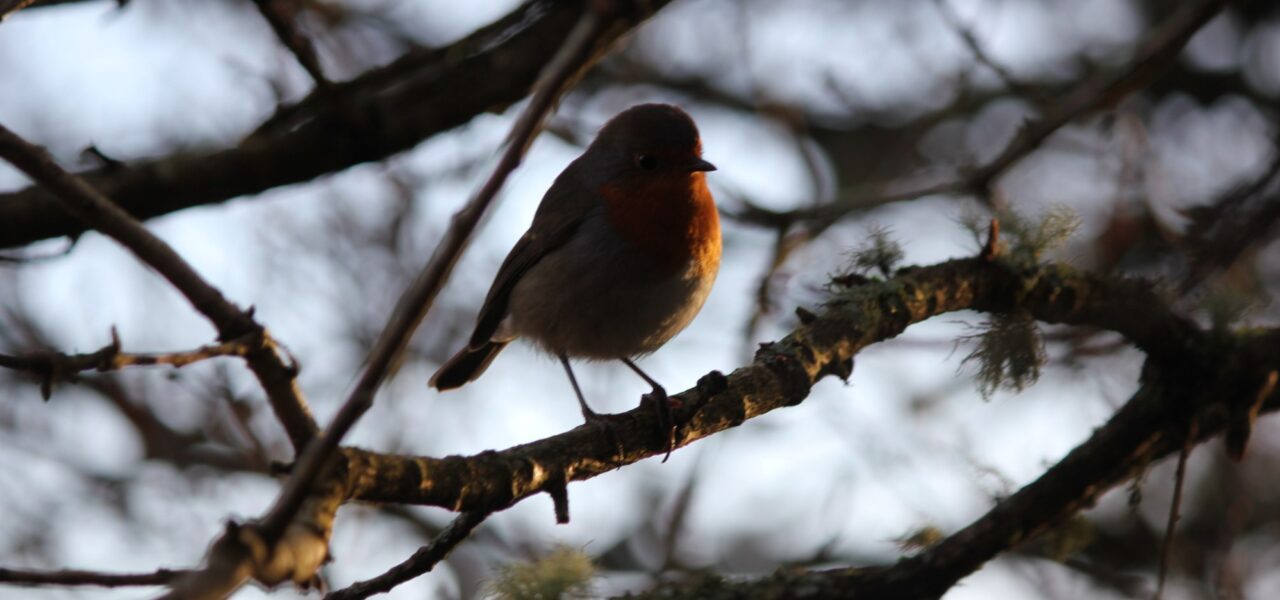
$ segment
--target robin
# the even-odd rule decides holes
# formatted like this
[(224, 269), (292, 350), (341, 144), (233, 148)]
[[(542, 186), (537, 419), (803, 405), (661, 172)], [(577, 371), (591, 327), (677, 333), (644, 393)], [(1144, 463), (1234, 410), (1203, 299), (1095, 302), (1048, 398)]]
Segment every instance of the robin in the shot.
[(631, 360), (655, 351), (691, 323), (710, 292), (720, 264), (721, 236), (717, 211), (704, 174), (717, 168), (702, 158), (699, 134), (691, 117), (678, 107), (664, 104), (643, 104), (627, 109), (609, 121), (583, 153), (563, 170), (543, 197), (530, 226), (504, 260), (482, 305), (469, 343), (431, 376), (430, 385), (442, 391), (457, 388), (479, 377), (506, 345), (523, 336), (559, 359), (569, 379), (587, 424), (608, 426), (585, 402), (569, 359), (620, 360), (650, 385), (668, 432), (668, 450), (673, 446), (675, 431), (665, 390)]

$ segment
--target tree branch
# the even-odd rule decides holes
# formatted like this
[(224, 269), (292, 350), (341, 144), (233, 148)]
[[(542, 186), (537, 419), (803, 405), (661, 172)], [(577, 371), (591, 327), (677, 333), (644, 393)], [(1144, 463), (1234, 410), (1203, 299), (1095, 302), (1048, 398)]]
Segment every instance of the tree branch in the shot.
[[(1063, 266), (1018, 267), (1014, 258), (978, 258), (902, 270), (891, 281), (866, 283), (837, 292), (821, 314), (802, 315), (802, 325), (782, 341), (762, 347), (753, 364), (725, 377), (706, 376), (697, 388), (680, 394), (681, 447), (775, 409), (801, 402), (815, 382), (828, 374), (847, 375), (850, 358), (866, 345), (896, 336), (908, 325), (948, 311), (971, 309), (997, 313), (1026, 312), (1044, 322), (1095, 326), (1118, 332), (1149, 354), (1143, 389), (1089, 440), (1040, 478), (962, 531), (929, 550), (894, 567), (814, 573), (806, 582), (876, 597), (934, 597), (1002, 551), (1011, 548), (1092, 503), (1101, 494), (1150, 462), (1181, 449), (1188, 421), (1195, 421), (1200, 441), (1221, 432), (1229, 419), (1232, 399), (1255, 392), (1239, 382), (1254, 380), (1247, 374), (1274, 368), (1280, 359), (1280, 333), (1212, 340), (1192, 322), (1175, 314), (1145, 284), (1075, 271)], [(609, 417), (623, 450), (587, 427), (514, 448), (465, 457), (432, 458), (391, 456), (346, 449), (351, 472), (362, 474), (352, 488), (358, 499), (435, 505), (465, 511), (500, 510), (534, 494), (556, 488), (566, 481), (584, 480), (665, 451), (665, 442), (654, 435), (656, 417), (644, 407)], [(731, 597), (748, 589), (746, 584), (720, 583)], [(708, 588), (694, 586), (688, 597), (709, 597)], [(1265, 410), (1280, 409), (1280, 395), (1272, 394)], [(781, 577), (789, 589), (800, 580), (789, 574)]]
[(1188, 291), (1201, 282), (1212, 271), (1228, 267), (1250, 247), (1263, 241), (1280, 217), (1280, 134), (1272, 140), (1272, 159), (1256, 178), (1224, 194), (1213, 203), (1188, 209), (1191, 222), (1185, 233), (1189, 257), (1188, 272), (1179, 286), (1180, 291)]
[[(783, 340), (763, 346), (752, 363), (727, 377), (714, 373), (701, 379), (697, 387), (680, 394), (681, 447), (770, 411), (802, 402), (813, 384), (827, 375), (849, 376), (852, 356), (868, 345), (895, 337), (913, 323), (963, 308), (1003, 314), (1018, 312), (1045, 322), (1095, 326), (1120, 333), (1149, 355), (1140, 390), (1106, 425), (1049, 471), (963, 530), (926, 551), (892, 566), (780, 575), (769, 580), (792, 590), (801, 584), (880, 597), (935, 597), (1002, 551), (1010, 549), (1095, 501), (1103, 492), (1159, 458), (1181, 449), (1189, 423), (1194, 423), (1198, 441), (1211, 438), (1230, 422), (1237, 399), (1259, 394), (1254, 384), (1280, 364), (1280, 331), (1208, 334), (1174, 312), (1144, 283), (1082, 272), (1060, 265), (1029, 265), (1015, 252), (901, 269), (889, 281), (868, 281), (838, 288), (819, 313), (801, 312), (801, 324)], [(560, 435), (498, 452), (440, 458), (394, 456), (346, 448), (336, 477), (323, 479), (322, 492), (311, 496), (302, 521), (293, 521), (312, 549), (322, 548), (327, 525), (338, 504), (352, 499), (433, 505), (477, 513), (503, 509), (535, 493), (564, 490), (565, 482), (583, 480), (666, 451), (666, 440), (655, 434), (657, 415), (645, 407), (609, 417), (617, 444), (586, 425)], [(223, 564), (231, 570), (208, 568), (196, 573), (202, 589), (229, 576), (246, 577), (258, 567), (224, 558), (266, 546), (254, 527), (240, 527), (215, 545), (209, 564)], [(751, 585), (717, 580), (690, 583), (693, 597), (715, 597), (711, 591), (722, 588), (727, 596), (749, 594)], [(1271, 391), (1262, 411), (1280, 410), (1280, 394)], [(267, 562), (297, 581), (298, 569), (279, 569), (287, 561)]]
[[(412, 52), (390, 64), (324, 90), (316, 90), (299, 104), (284, 110), (235, 148), (199, 153), (183, 154), (84, 172), (84, 178), (129, 213), (143, 220), (194, 206), (218, 202), (288, 184), (299, 183), (361, 163), (379, 160), (409, 149), (429, 137), (462, 124), (481, 113), (501, 110), (525, 96), (583, 10), (587, 0), (530, 0), (507, 16), (446, 48)], [(49, 202), (49, 193), (34, 187), (0, 195), (0, 248), (21, 246), (44, 238), (80, 234), (86, 226)], [(650, 0), (639, 4), (654, 13), (670, 0)], [(609, 30), (606, 44), (627, 32), (628, 27)]]
[(934, 0), (939, 13), (965, 45), (976, 62), (990, 69), (1007, 89), (1017, 94), (1025, 96), (1033, 96), (1033, 89), (1019, 81), (1017, 77), (1005, 66), (991, 56), (986, 50), (975, 34), (972, 27), (965, 24), (960, 16), (947, 0)]
[(314, 46), (308, 38), (298, 31), (292, 13), (298, 6), (285, 7), (280, 0), (252, 0), (281, 42), (294, 56), (307, 73), (312, 77), (317, 89), (327, 89), (333, 84), (325, 77)]
[[(973, 523), (920, 554), (886, 567), (853, 568), (780, 574), (749, 582), (727, 581), (715, 576), (659, 587), (634, 597), (641, 598), (795, 598), (788, 590), (811, 589), (819, 596), (890, 598), (936, 598), (999, 553), (1012, 548), (1048, 530), (1079, 510), (1091, 507), (1104, 492), (1145, 469), (1150, 463), (1183, 450), (1188, 418), (1196, 429), (1195, 443), (1203, 442), (1221, 432), (1227, 424), (1227, 411), (1223, 410), (1222, 386), (1241, 373), (1232, 367), (1210, 382), (1202, 381), (1188, 392), (1186, 378), (1177, 373), (1164, 372), (1150, 379), (1103, 427), (1035, 481), (1022, 488)], [(1280, 411), (1280, 394), (1272, 394), (1265, 410)]]
[(381, 575), (374, 578), (356, 583), (326, 595), (324, 600), (361, 600), (376, 594), (388, 592), (396, 586), (429, 572), (475, 529), (487, 517), (489, 513), (475, 512), (464, 512), (457, 517), (426, 546), (422, 547), (409, 558)]
[(1042, 110), (1039, 118), (1024, 125), (998, 156), (985, 164), (970, 169), (959, 178), (877, 195), (846, 198), (827, 205), (780, 212), (756, 208), (733, 216), (743, 222), (772, 227), (805, 221), (837, 219), (850, 211), (937, 194), (972, 193), (987, 199), (996, 180), (1015, 164), (1041, 146), (1051, 135), (1073, 120), (1116, 105), (1127, 96), (1148, 85), (1173, 65), (1190, 38), (1228, 4), (1230, 0), (1199, 0), (1186, 3), (1138, 44), (1134, 59), (1119, 72), (1105, 72), (1086, 80)]
[(183, 571), (161, 569), (151, 573), (126, 574), (122, 573), (107, 573), (77, 570), (62, 570), (52, 571), (0, 568), (0, 583), (22, 586), (92, 586), (111, 587), (163, 585), (182, 575)]
[(134, 366), (168, 365), (177, 368), (207, 359), (222, 356), (246, 356), (256, 347), (260, 346), (262, 341), (258, 335), (251, 334), (230, 341), (203, 346), (190, 351), (144, 354), (123, 352), (117, 333), (113, 327), (111, 334), (112, 342), (95, 352), (69, 355), (57, 352), (45, 351), (28, 353), (14, 356), (0, 354), (0, 367), (31, 373), (40, 377), (42, 394), (46, 401), (50, 398), (54, 381), (65, 378), (71, 379), (79, 372), (90, 371), (107, 372)]
[[(753, 362), (726, 377), (714, 372), (674, 398), (680, 405), (675, 415), (681, 424), (678, 446), (686, 445), (776, 409), (797, 404), (806, 397), (811, 386), (827, 375), (848, 376), (853, 356), (868, 345), (895, 337), (909, 325), (948, 312), (969, 309), (999, 313), (1024, 310), (1040, 321), (1100, 327), (1118, 332), (1163, 364), (1184, 364), (1207, 343), (1205, 334), (1190, 321), (1173, 313), (1143, 282), (1115, 280), (1053, 264), (1022, 270), (1003, 258), (992, 261), (976, 258), (903, 269), (890, 281), (871, 282), (838, 290), (819, 314), (803, 313), (802, 324), (782, 341), (762, 345)], [(618, 445), (587, 425), (549, 438), (497, 452), (439, 458), (378, 454), (354, 448), (344, 449), (352, 473), (361, 473), (351, 488), (353, 499), (431, 505), (462, 511), (501, 510), (526, 497), (552, 489), (561, 481), (580, 481), (667, 451), (654, 412), (644, 406), (608, 417)]]
[(220, 341), (226, 342), (247, 336), (257, 336), (263, 343), (245, 356), (248, 364), (261, 383), (275, 412), (297, 450), (303, 448), (316, 431), (317, 427), (295, 381), (297, 366), (284, 360), (271, 337), (252, 317), (251, 311), (244, 311), (224, 297), (220, 291), (207, 282), (170, 246), (150, 232), (135, 219), (84, 180), (63, 170), (44, 149), (27, 142), (5, 127), (0, 126), (0, 155), (53, 194), (50, 204), (60, 206), (85, 224), (113, 238), (167, 280), (201, 313), (216, 327)]
[[(544, 71), (544, 77), (530, 102), (513, 127), (506, 148), (488, 180), (458, 213), (434, 254), (402, 296), (367, 361), (367, 365), (355, 387), (322, 436), (313, 441), (302, 454), (275, 504), (259, 522), (227, 532), (242, 537), (250, 530), (270, 558), (292, 552), (285, 534), (297, 527), (295, 516), (313, 498), (315, 481), (324, 481), (324, 488), (349, 485), (350, 463), (332, 459), (343, 436), (372, 405), (373, 397), (451, 273), (469, 237), (510, 173), (518, 166), (554, 104), (567, 89), (623, 33), (650, 16), (623, 3), (606, 0), (596, 0), (582, 16)], [(270, 586), (284, 580), (263, 572), (261, 554), (252, 552), (254, 545), (219, 541), (214, 547), (226, 551), (210, 557), (207, 568), (175, 584), (166, 598), (212, 598), (232, 591), (249, 576)], [(290, 578), (297, 582), (305, 570), (319, 567), (314, 561), (292, 566)], [(329, 477), (321, 476), (326, 468), (345, 467)]]

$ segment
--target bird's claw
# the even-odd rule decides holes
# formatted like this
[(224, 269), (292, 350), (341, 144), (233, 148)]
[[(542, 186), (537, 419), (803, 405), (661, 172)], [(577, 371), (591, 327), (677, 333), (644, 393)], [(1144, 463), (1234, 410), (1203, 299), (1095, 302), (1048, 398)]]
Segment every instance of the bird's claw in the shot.
[(649, 403), (654, 407), (659, 423), (659, 433), (664, 436), (666, 445), (666, 452), (662, 461), (664, 464), (668, 459), (675, 448), (678, 434), (678, 427), (672, 409), (674, 404), (678, 406), (678, 402), (668, 397), (664, 389), (660, 386), (656, 386), (651, 392), (642, 396), (642, 402)]

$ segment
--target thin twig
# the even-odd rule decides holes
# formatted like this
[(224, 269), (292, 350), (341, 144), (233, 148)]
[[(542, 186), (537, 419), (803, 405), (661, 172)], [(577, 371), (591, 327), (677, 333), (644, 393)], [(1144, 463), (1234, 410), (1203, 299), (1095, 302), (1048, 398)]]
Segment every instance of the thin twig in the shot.
[(470, 201), (453, 218), (453, 223), (430, 260), (401, 298), (376, 345), (372, 349), (364, 372), (343, 406), (320, 438), (310, 445), (299, 461), (281, 496), (263, 521), (262, 530), (267, 540), (278, 539), (307, 494), (308, 489), (347, 432), (372, 404), (373, 396), (442, 288), (481, 217), (507, 178), (521, 162), (524, 154), (556, 101), (574, 79), (594, 59), (596, 43), (612, 19), (593, 8), (585, 12), (554, 59), (546, 67), (546, 76), (512, 129), (506, 149), (489, 178)]
[(427, 545), (422, 547), (409, 558), (379, 576), (355, 583), (347, 587), (327, 594), (324, 600), (361, 600), (375, 594), (388, 592), (396, 586), (429, 572), (441, 561), (479, 525), (485, 520), (489, 513), (478, 511), (461, 513)]
[(325, 77), (314, 46), (309, 39), (298, 30), (291, 15), (280, 0), (252, 0), (282, 43), (294, 56), (311, 77), (318, 88), (329, 88), (333, 84)]
[[(216, 422), (210, 422), (196, 431), (179, 429), (157, 415), (148, 404), (118, 378), (96, 377), (79, 381), (89, 390), (97, 394), (117, 411), (133, 428), (141, 444), (144, 459), (168, 462), (180, 468), (195, 466), (207, 466), (224, 471), (240, 471), (265, 472), (268, 461), (260, 444), (247, 449), (216, 435)], [(11, 311), (0, 325), (0, 343), (19, 348), (48, 348), (53, 346), (46, 332), (23, 311)], [(46, 377), (42, 384), (42, 391), (46, 400), (51, 393), (55, 378)]]
[(180, 368), (206, 359), (223, 356), (245, 356), (260, 339), (255, 336), (248, 336), (227, 342), (205, 345), (192, 350), (166, 353), (129, 353), (121, 351), (118, 338), (113, 335), (113, 342), (92, 353), (66, 354), (58, 352), (40, 351), (14, 356), (0, 354), (0, 367), (45, 375), (55, 372), (66, 375), (88, 371), (107, 372), (135, 366), (150, 366), (165, 365)]
[(119, 242), (159, 273), (184, 295), (195, 308), (211, 320), (225, 339), (236, 338), (258, 327), (247, 314), (224, 297), (221, 292), (209, 284), (170, 246), (152, 234), (139, 223), (82, 179), (62, 169), (45, 149), (28, 142), (0, 124), (0, 156), (53, 193), (64, 208), (94, 228)]
[(186, 572), (179, 570), (161, 569), (151, 573), (107, 573), (77, 570), (61, 570), (51, 571), (5, 568), (0, 568), (0, 583), (21, 586), (43, 586), (47, 585), (112, 587), (164, 585)]
[(246, 356), (263, 343), (260, 334), (250, 334), (234, 340), (204, 346), (188, 351), (169, 353), (156, 353), (144, 354), (123, 352), (117, 332), (113, 326), (111, 333), (112, 342), (92, 353), (70, 355), (51, 351), (39, 351), (15, 356), (0, 354), (0, 367), (32, 373), (42, 378), (41, 388), (43, 397), (49, 400), (54, 382), (60, 379), (74, 379), (76, 374), (87, 371), (107, 372), (134, 366), (168, 365), (177, 368), (207, 359), (222, 356)]
[(1189, 212), (1192, 221), (1185, 234), (1190, 256), (1188, 272), (1178, 288), (1182, 294), (1197, 286), (1212, 270), (1230, 267), (1246, 249), (1262, 240), (1280, 218), (1280, 163), (1280, 135), (1273, 140), (1272, 159), (1258, 177), (1229, 191), (1211, 205), (1192, 208)]
[[(513, 127), (506, 148), (489, 178), (470, 201), (455, 215), (451, 226), (428, 262), (402, 296), (368, 358), (364, 372), (343, 405), (322, 435), (311, 442), (296, 463), (275, 504), (253, 528), (257, 539), (270, 548), (280, 541), (302, 507), (342, 438), (371, 406), (374, 394), (397, 360), (450, 274), (471, 234), (508, 176), (518, 166), (555, 102), (583, 70), (595, 60), (603, 49), (601, 42), (609, 40), (610, 27), (621, 25), (612, 2), (596, 2), (583, 13), (555, 56), (543, 69), (544, 78)], [(189, 578), (193, 585), (203, 585), (203, 581), (217, 581), (218, 590), (181, 588), (186, 584), (180, 582), (167, 597), (212, 596), (231, 586), (238, 586), (249, 574), (243, 567), (249, 557), (241, 553), (238, 561), (227, 560), (223, 554), (215, 555), (219, 548), (230, 547), (236, 542), (223, 536), (211, 550), (209, 563), (201, 577)]]
[(1012, 166), (1037, 149), (1053, 134), (1067, 124), (1086, 115), (1114, 106), (1130, 94), (1148, 85), (1173, 64), (1190, 38), (1227, 5), (1229, 0), (1200, 0), (1183, 6), (1139, 43), (1134, 58), (1127, 67), (1117, 72), (1103, 73), (1085, 81), (1043, 110), (1040, 117), (1024, 125), (999, 155), (987, 163), (969, 170), (959, 178), (903, 191), (848, 199), (821, 206), (783, 212), (757, 211), (729, 215), (746, 223), (775, 227), (779, 223), (833, 219), (859, 209), (940, 194), (972, 193), (984, 198), (988, 196), (995, 181)]
[[(780, 222), (776, 228), (771, 258), (760, 276), (756, 289), (756, 306), (744, 329), (744, 347), (749, 350), (753, 345), (760, 326), (774, 307), (772, 293), (775, 279), (791, 255), (822, 235), (836, 221), (828, 220), (805, 223)], [(835, 194), (834, 178), (819, 152), (807, 136), (806, 125), (799, 120), (803, 117), (786, 114), (786, 123), (798, 153), (803, 160), (813, 193), (810, 202), (810, 206), (820, 206), (831, 202)], [(732, 194), (739, 198), (744, 210), (753, 211), (761, 210), (758, 204), (749, 200), (740, 192)]]
[[(143, 220), (189, 208), (255, 194), (274, 187), (307, 182), (324, 175), (406, 151), (437, 134), (454, 129), (481, 114), (499, 112), (528, 98), (530, 89), (583, 9), (583, 1), (527, 0), (499, 19), (444, 47), (413, 49), (385, 66), (374, 68), (348, 81), (335, 82), (333, 91), (315, 89), (303, 101), (281, 110), (277, 120), (233, 146), (200, 152), (178, 151), (153, 159), (129, 160), (127, 167), (106, 166), (85, 171), (80, 175), (134, 216)], [(41, 186), (31, 186), (0, 193), (0, 248), (16, 248), (46, 238), (72, 235), (87, 230), (84, 224), (56, 205)], [(609, 32), (610, 39), (617, 39), (671, 2), (668, 0), (622, 3), (631, 10), (627, 19)]]
[(1179, 454), (1175, 476), (1175, 485), (1163, 541), (1159, 566), (1156, 591), (1153, 596), (1153, 600), (1160, 600), (1163, 594), (1175, 544), (1175, 533), (1176, 525), (1180, 517), (1180, 510), (1185, 483), (1187, 463), (1191, 452), (1197, 440), (1197, 425), (1193, 420), (1187, 427), (1184, 443)]
[(1005, 66), (990, 56), (976, 36), (971, 27), (964, 23), (960, 16), (947, 0), (934, 0), (941, 16), (952, 28), (965, 44), (976, 61), (991, 70), (1009, 90), (1017, 94), (1025, 96), (1030, 95), (1032, 88), (1020, 82), (1016, 76)]
[(317, 427), (296, 383), (297, 366), (281, 356), (276, 344), (252, 316), (252, 312), (241, 309), (205, 280), (169, 245), (147, 230), (144, 226), (81, 178), (62, 169), (45, 149), (28, 142), (0, 124), (0, 156), (49, 190), (62, 207), (91, 227), (109, 236), (127, 248), (140, 260), (155, 270), (187, 298), (190, 303), (213, 323), (222, 341), (229, 341), (249, 335), (260, 336), (264, 343), (246, 357), (250, 367), (261, 383), (275, 411), (296, 449), (301, 450), (314, 435)]

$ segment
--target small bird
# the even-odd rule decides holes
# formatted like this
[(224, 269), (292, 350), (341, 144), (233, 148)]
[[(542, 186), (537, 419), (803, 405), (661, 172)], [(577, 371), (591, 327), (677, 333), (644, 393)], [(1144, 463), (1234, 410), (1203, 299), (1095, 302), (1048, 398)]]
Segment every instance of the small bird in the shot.
[(469, 343), (431, 376), (430, 385), (442, 391), (457, 388), (479, 377), (506, 345), (523, 336), (561, 361), (587, 423), (602, 424), (601, 417), (587, 405), (570, 364), (570, 358), (622, 361), (649, 384), (668, 433), (668, 451), (674, 446), (675, 429), (664, 389), (631, 360), (654, 352), (687, 326), (702, 307), (716, 278), (722, 251), (718, 212), (704, 174), (717, 168), (701, 157), (701, 142), (693, 119), (679, 107), (663, 104), (641, 104), (625, 110), (606, 123), (589, 147), (563, 170), (541, 200), (531, 225), (505, 258), (481, 308)]

